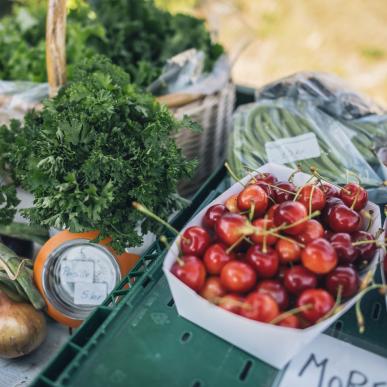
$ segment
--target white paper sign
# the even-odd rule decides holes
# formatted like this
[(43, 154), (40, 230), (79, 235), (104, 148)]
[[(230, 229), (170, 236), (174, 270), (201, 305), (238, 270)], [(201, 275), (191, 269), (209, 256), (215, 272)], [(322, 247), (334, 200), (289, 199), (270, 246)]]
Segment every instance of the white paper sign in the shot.
[(79, 283), (75, 283), (74, 290), (74, 303), (77, 305), (99, 305), (103, 302), (107, 295), (107, 283)]
[(92, 283), (94, 279), (94, 265), (93, 261), (77, 260), (71, 260), (63, 263), (61, 269), (61, 277), (62, 281), (69, 283), (76, 283), (81, 282)]
[(319, 336), (298, 355), (291, 362), (285, 372), (278, 387), (376, 387), (387, 387), (387, 359), (326, 335), (323, 334)]
[(265, 148), (269, 162), (283, 164), (306, 159), (318, 157), (320, 156), (320, 148), (317, 141), (316, 135), (313, 133), (307, 133), (302, 135), (293, 137), (280, 139), (275, 141), (265, 143)]

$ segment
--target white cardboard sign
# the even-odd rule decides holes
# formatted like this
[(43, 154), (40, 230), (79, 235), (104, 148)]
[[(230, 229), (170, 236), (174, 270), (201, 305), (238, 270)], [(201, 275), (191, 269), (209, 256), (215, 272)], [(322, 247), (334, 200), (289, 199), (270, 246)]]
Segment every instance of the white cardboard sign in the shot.
[(314, 340), (298, 355), (294, 358), (286, 369), (278, 386), (279, 387), (355, 387), (361, 386), (366, 387), (387, 387), (387, 359), (352, 345), (336, 339), (322, 333)]
[(94, 279), (94, 262), (90, 260), (89, 261), (81, 260), (71, 260), (64, 262), (61, 268), (61, 278), (64, 282), (73, 283), (84, 282), (88, 283), (92, 283)]
[(77, 305), (99, 305), (103, 302), (107, 295), (107, 283), (84, 283), (80, 282), (75, 284), (74, 289), (74, 303)]
[[(296, 329), (272, 325), (251, 320), (234, 314), (212, 304), (200, 296), (182, 282), (169, 271), (179, 253), (178, 245), (181, 233), (187, 228), (196, 225), (201, 225), (201, 220), (209, 206), (225, 202), (228, 197), (241, 191), (240, 183), (236, 183), (218, 197), (189, 221), (174, 242), (168, 252), (163, 264), (163, 270), (166, 277), (179, 314), (187, 319), (249, 353), (277, 368), (282, 368), (298, 353), (308, 344), (346, 312), (357, 302), (357, 295), (346, 303), (340, 312), (321, 322), (306, 329)], [(261, 167), (256, 171), (273, 173), (280, 180), (287, 180), (292, 173), (292, 169), (280, 165), (269, 163)], [(381, 226), (381, 218), (379, 206), (369, 202), (366, 208), (373, 210), (375, 217), (370, 232), (375, 233)], [(311, 176), (303, 173), (297, 173), (294, 178), (294, 183), (298, 186), (305, 183)], [(379, 255), (377, 252), (369, 268), (375, 270)], [(241, 182), (246, 185), (251, 178), (249, 174)]]
[(306, 159), (319, 157), (321, 153), (317, 138), (314, 133), (307, 133), (302, 135), (281, 139), (265, 143), (265, 148), (267, 156), (269, 162), (274, 163), (284, 164)]

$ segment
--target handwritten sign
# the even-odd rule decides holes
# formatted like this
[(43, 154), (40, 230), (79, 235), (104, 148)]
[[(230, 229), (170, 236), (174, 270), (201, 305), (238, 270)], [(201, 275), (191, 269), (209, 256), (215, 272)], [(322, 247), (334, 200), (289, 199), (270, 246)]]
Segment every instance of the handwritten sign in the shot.
[(302, 135), (288, 138), (281, 139), (274, 141), (265, 143), (265, 148), (269, 162), (282, 164), (306, 159), (318, 157), (320, 156), (320, 150), (315, 133), (307, 133)]
[(62, 281), (66, 282), (75, 283), (81, 282), (92, 283), (94, 279), (94, 262), (90, 260), (89, 261), (81, 260), (71, 260), (63, 263), (61, 269), (61, 277)]
[(316, 339), (300, 354), (290, 363), (279, 383), (278, 387), (376, 387), (387, 387), (387, 359), (326, 335), (322, 334)]
[(77, 305), (99, 305), (103, 302), (107, 295), (107, 287), (106, 283), (84, 283), (78, 282), (80, 283), (75, 283), (74, 290), (74, 303)]

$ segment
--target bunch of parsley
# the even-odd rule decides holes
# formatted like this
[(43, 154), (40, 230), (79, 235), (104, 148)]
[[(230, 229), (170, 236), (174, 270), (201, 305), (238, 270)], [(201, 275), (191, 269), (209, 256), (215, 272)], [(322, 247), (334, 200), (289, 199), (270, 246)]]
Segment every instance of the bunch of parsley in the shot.
[[(27, 113), (24, 123), (14, 120), (11, 124), (0, 128), (0, 164), (12, 175), (15, 182), (34, 194), (34, 207), (23, 212), (33, 223), (58, 228), (67, 228), (74, 232), (100, 230), (100, 238), (111, 237), (113, 247), (121, 252), (125, 247), (139, 245), (142, 240), (141, 234), (149, 231), (158, 232), (154, 222), (143, 219), (142, 215), (132, 208), (132, 201), (141, 202), (162, 217), (167, 217), (178, 205), (175, 194), (178, 181), (191, 175), (195, 165), (183, 157), (172, 136), (182, 126), (187, 126), (187, 122), (177, 121), (167, 109), (156, 102), (153, 97), (137, 90), (136, 86), (129, 84), (129, 75), (105, 58), (98, 56), (88, 60), (74, 74), (74, 79), (63, 88), (55, 98), (45, 101), (43, 111)], [(135, 228), (141, 223), (141, 232)]]

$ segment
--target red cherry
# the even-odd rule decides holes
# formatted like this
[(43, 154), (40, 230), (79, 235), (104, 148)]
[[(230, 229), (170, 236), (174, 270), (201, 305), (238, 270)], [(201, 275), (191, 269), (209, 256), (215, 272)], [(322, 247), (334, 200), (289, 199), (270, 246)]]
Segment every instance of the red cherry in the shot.
[(311, 289), (316, 287), (318, 282), (317, 280), (317, 276), (302, 266), (293, 266), (285, 271), (284, 278), (283, 282), (285, 287), (289, 292), (294, 294), (298, 294), (302, 292), (307, 289)]
[(276, 278), (281, 281), (283, 282), (284, 280), (285, 274), (288, 269), (288, 267), (283, 265), (279, 267), (278, 273)]
[(373, 258), (377, 250), (377, 246), (375, 243), (375, 238), (369, 232), (363, 231), (355, 231), (351, 236), (354, 243), (362, 241), (370, 241), (370, 243), (361, 244), (354, 246), (358, 253), (359, 257), (357, 263), (361, 263), (364, 262), (369, 263)]
[(352, 244), (351, 236), (347, 233), (334, 233), (330, 238), (330, 242), (335, 250), (338, 257), (339, 263), (344, 264), (348, 264), (352, 263), (356, 260), (359, 255), (359, 252)]
[(321, 210), (325, 207), (325, 196), (322, 190), (318, 187), (314, 185), (309, 184), (304, 186), (300, 189), (299, 194), (297, 198), (297, 201), (301, 202), (305, 207), (309, 209), (311, 202), (311, 207), (312, 211)]
[(326, 239), (320, 238), (309, 243), (301, 253), (301, 259), (304, 267), (313, 272), (317, 274), (325, 274), (333, 270), (337, 265), (338, 259), (335, 250), (329, 242)]
[(322, 289), (310, 289), (303, 291), (297, 300), (297, 308), (306, 305), (311, 305), (313, 306), (301, 312), (302, 316), (310, 322), (315, 323), (320, 319), (326, 315), (334, 306), (335, 302), (331, 295), (326, 291)]
[(272, 185), (276, 184), (278, 180), (273, 174), (269, 173), (257, 173), (259, 174), (255, 175), (255, 179), (259, 182), (261, 181)]
[(272, 297), (276, 301), (278, 305), (281, 310), (285, 310), (288, 306), (289, 302), (289, 298), (287, 293), (283, 285), (279, 281), (275, 280), (264, 280), (259, 282), (256, 289), (258, 293), (266, 294)]
[(320, 185), (320, 188), (324, 194), (326, 198), (327, 199), (331, 197), (339, 197), (340, 193), (339, 189), (332, 185), (328, 184), (324, 184)]
[(334, 231), (339, 232), (348, 232), (350, 233), (359, 230), (362, 224), (360, 215), (355, 211), (351, 209), (345, 205), (337, 205), (333, 207), (328, 216), (329, 227)]
[[(307, 211), (304, 205), (299, 202), (287, 201), (280, 204), (274, 213), (274, 223), (276, 226), (289, 225), (298, 222), (307, 217)], [(304, 231), (306, 227), (306, 219), (305, 221), (289, 228), (283, 231), (286, 233), (292, 235), (297, 235)]]
[[(293, 200), (294, 197), (297, 190), (296, 186), (294, 184), (287, 182), (279, 182), (275, 184), (275, 186), (281, 189), (277, 189), (273, 188), (274, 198), (277, 203), (282, 203), (284, 202)], [(285, 192), (288, 191), (290, 192)]]
[(195, 255), (199, 257), (203, 256), (205, 251), (211, 242), (211, 238), (208, 232), (203, 228), (198, 226), (194, 226), (188, 228), (183, 232), (181, 240), (181, 250), (184, 255)]
[(254, 184), (262, 188), (265, 192), (268, 197), (269, 198), (273, 200), (274, 200), (274, 194), (272, 189), (270, 185), (267, 183), (263, 181), (258, 181)]
[(240, 211), (237, 204), (238, 195), (236, 194), (231, 196), (226, 200), (225, 205), (226, 208), (229, 212), (234, 213), (239, 213)]
[(227, 254), (227, 246), (221, 243), (215, 243), (208, 248), (205, 253), (203, 259), (206, 268), (208, 273), (211, 274), (216, 275), (220, 274), (221, 270), (225, 264), (229, 262), (234, 259), (235, 259), (235, 255), (231, 252)]
[(171, 273), (172, 273), (190, 288), (198, 292), (204, 286), (206, 275), (206, 271), (204, 265), (201, 260), (197, 257), (192, 255), (187, 255), (182, 257), (172, 265), (171, 269)]
[(294, 262), (298, 260), (301, 254), (301, 249), (299, 245), (294, 241), (286, 239), (279, 239), (276, 244), (276, 250), (279, 256), (280, 260), (281, 263)]
[(268, 206), (268, 197), (266, 193), (260, 186), (256, 185), (249, 185), (241, 191), (239, 195), (237, 201), (238, 208), (245, 211), (249, 210), (254, 203), (254, 211), (255, 215), (263, 214)]
[(278, 316), (280, 312), (278, 305), (273, 298), (268, 295), (257, 292), (252, 292), (246, 297), (245, 302), (246, 308), (242, 308), (240, 314), (245, 317), (254, 320), (268, 323)]
[(273, 220), (274, 218), (274, 214), (275, 210), (279, 207), (279, 204), (273, 204), (275, 205), (271, 206), (267, 212), (267, 219)]
[(255, 270), (257, 274), (258, 278), (271, 278), (277, 273), (279, 265), (279, 258), (277, 253), (272, 247), (267, 247), (267, 251), (264, 253), (260, 245), (254, 245), (249, 248), (246, 254), (246, 260)]
[(227, 294), (219, 299), (217, 303), (218, 306), (228, 311), (236, 314), (240, 314), (241, 308), (244, 302), (244, 298), (239, 295), (235, 294)]
[(332, 210), (336, 205), (343, 204), (342, 200), (337, 197), (330, 197), (326, 199), (326, 203), (321, 215), (322, 222), (327, 226), (329, 225), (329, 216)]
[(340, 193), (340, 197), (347, 206), (352, 208), (356, 211), (360, 211), (362, 209), (367, 205), (368, 199), (368, 194), (366, 190), (362, 187), (355, 183), (348, 183), (341, 189)]
[(249, 226), (251, 226), (245, 216), (239, 214), (231, 213), (225, 213), (218, 221), (215, 227), (216, 233), (220, 240), (224, 242), (226, 245), (230, 246), (239, 240), (242, 236), (246, 235), (246, 231)]
[(295, 315), (290, 315), (288, 316), (276, 324), (283, 327), (294, 328), (300, 328), (300, 322), (299, 318)]
[(227, 212), (227, 210), (225, 206), (221, 204), (217, 204), (208, 208), (202, 220), (203, 225), (208, 228), (213, 229), (214, 228), (216, 223), (223, 214)]
[(252, 289), (256, 282), (256, 275), (253, 269), (247, 264), (243, 262), (239, 261), (231, 261), (222, 268), (220, 277), (222, 285), (228, 290), (234, 292), (238, 292), (243, 293), (248, 291)]
[(316, 239), (320, 238), (324, 236), (324, 229), (320, 223), (316, 220), (312, 219), (306, 222), (306, 227), (304, 231), (299, 234), (297, 238), (301, 243), (306, 244)]
[[(262, 244), (264, 240), (264, 236), (263, 233), (268, 230), (274, 227), (273, 221), (271, 219), (265, 218), (267, 219), (263, 218), (261, 219), (257, 219), (252, 222), (252, 224), (255, 228), (255, 232), (250, 236), (250, 238), (254, 243), (258, 243)], [(266, 235), (266, 242), (268, 245), (272, 245), (276, 243), (277, 239), (278, 238), (272, 235)]]
[(342, 297), (346, 298), (351, 297), (357, 293), (359, 289), (360, 279), (355, 269), (349, 266), (340, 266), (335, 268), (332, 272), (327, 275), (326, 278), (325, 284), (328, 291), (332, 296), (336, 297), (338, 291), (340, 285), (342, 289)]
[(220, 280), (219, 277), (209, 277), (206, 281), (203, 287), (200, 292), (200, 295), (206, 299), (210, 301), (216, 300), (220, 297), (224, 296), (226, 293), (226, 291), (222, 285)]

